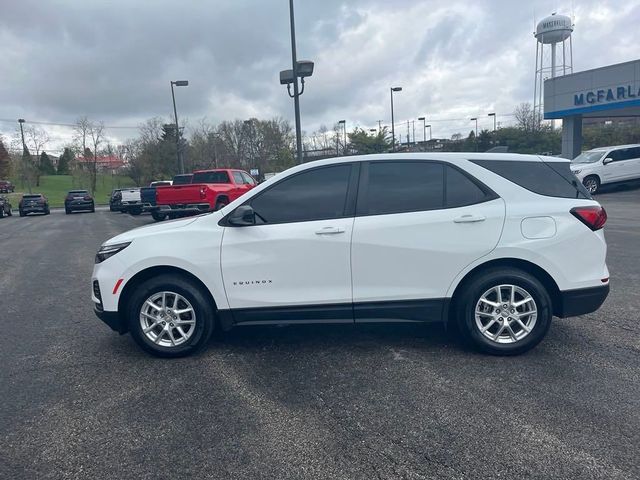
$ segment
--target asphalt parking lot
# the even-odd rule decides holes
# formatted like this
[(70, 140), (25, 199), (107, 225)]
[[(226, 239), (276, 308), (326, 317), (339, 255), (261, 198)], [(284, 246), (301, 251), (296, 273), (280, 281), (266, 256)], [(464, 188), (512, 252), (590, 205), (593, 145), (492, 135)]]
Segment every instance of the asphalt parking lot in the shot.
[(556, 319), (546, 340), (529, 354), (513, 358), (490, 357), (471, 352), (440, 326), (398, 325), (348, 326), (244, 327), (212, 341), (207, 350), (195, 357), (163, 361), (143, 354), (130, 337), (114, 334), (93, 315), (89, 291), (93, 257), (101, 242), (118, 233), (153, 221), (147, 216), (136, 217), (104, 211), (70, 215), (55, 211), (47, 217), (7, 218), (0, 220), (0, 309), (4, 332), (0, 341), (0, 478), (281, 478), (487, 478), (638, 479), (640, 470), (640, 186), (616, 188), (597, 197), (610, 213), (605, 232), (608, 241), (612, 291), (601, 311), (580, 318)]

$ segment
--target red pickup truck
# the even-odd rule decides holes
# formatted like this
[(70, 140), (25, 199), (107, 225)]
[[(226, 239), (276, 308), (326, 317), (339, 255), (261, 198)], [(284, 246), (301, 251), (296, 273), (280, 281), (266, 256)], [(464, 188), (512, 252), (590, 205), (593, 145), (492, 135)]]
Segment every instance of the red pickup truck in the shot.
[(150, 211), (155, 221), (160, 221), (169, 218), (192, 215), (220, 209), (236, 199), (249, 190), (255, 187), (257, 183), (249, 174), (241, 170), (229, 169), (215, 169), (213, 170), (202, 170), (194, 171), (191, 183), (182, 185), (160, 186), (156, 188), (156, 206)]

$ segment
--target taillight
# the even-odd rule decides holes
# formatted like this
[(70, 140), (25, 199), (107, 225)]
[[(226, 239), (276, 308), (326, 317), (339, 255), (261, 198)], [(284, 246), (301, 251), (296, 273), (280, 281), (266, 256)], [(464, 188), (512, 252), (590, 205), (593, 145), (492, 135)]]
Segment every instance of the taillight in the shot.
[(200, 190), (200, 195), (201, 199), (205, 199), (206, 197), (206, 187), (201, 187)]
[(578, 219), (592, 230), (595, 231), (600, 229), (606, 224), (607, 216), (605, 209), (600, 206), (585, 206), (583, 207), (576, 207), (570, 210), (570, 213), (574, 215)]
[(90, 200), (93, 198), (89, 195), (85, 195), (84, 198), (84, 200)]

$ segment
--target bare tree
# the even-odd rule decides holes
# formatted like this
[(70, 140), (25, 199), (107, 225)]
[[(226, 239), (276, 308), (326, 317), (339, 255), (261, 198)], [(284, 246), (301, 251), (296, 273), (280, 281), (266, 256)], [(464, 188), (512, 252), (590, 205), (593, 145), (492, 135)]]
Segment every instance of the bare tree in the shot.
[[(25, 137), (25, 142), (32, 153), (31, 162), (33, 165), (33, 171), (36, 178), (36, 186), (40, 185), (41, 170), (40, 161), (40, 155), (46, 145), (50, 140), (50, 139), (46, 131), (40, 127), (30, 125), (24, 129)], [(34, 152), (36, 156), (32, 156)]]
[(98, 154), (100, 146), (104, 140), (104, 126), (103, 122), (95, 123), (90, 122), (89, 129), (89, 133), (93, 147), (93, 159), (91, 171), (91, 193), (95, 195), (97, 181), (98, 163)]
[(522, 103), (514, 110), (514, 115), (516, 122), (516, 127), (527, 132), (531, 132), (540, 130), (541, 124), (541, 119), (538, 118), (530, 103)]

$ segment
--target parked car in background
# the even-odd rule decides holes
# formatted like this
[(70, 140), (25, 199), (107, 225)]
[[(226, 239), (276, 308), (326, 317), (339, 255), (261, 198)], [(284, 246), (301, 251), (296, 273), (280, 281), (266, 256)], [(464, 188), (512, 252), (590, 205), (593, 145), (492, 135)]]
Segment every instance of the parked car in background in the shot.
[(143, 206), (141, 201), (140, 188), (125, 188), (121, 189), (121, 211), (129, 213), (132, 215), (140, 215), (143, 210)]
[(12, 216), (12, 208), (11, 203), (10, 203), (8, 198), (3, 196), (0, 196), (0, 218), (2, 218), (6, 215), (8, 216)]
[(636, 180), (640, 180), (640, 144), (600, 147), (584, 152), (571, 162), (571, 172), (582, 182), (589, 192), (593, 194), (597, 193), (602, 185), (611, 184)]
[(572, 174), (568, 160), (534, 155), (460, 153), (450, 154), (404, 153), (343, 157), (300, 164), (259, 185), (218, 212), (169, 223), (137, 228), (106, 241), (97, 252), (92, 280), (92, 298), (97, 316), (119, 333), (130, 332), (141, 348), (157, 356), (173, 357), (186, 355), (205, 345), (214, 329), (228, 330), (235, 325), (380, 322), (388, 321), (453, 323), (478, 350), (495, 355), (516, 355), (530, 350), (545, 338), (554, 317), (573, 317), (596, 311), (610, 292), (603, 227), (608, 215)]
[(12, 193), (15, 191), (15, 187), (10, 181), (6, 180), (0, 180), (0, 193)]
[(247, 172), (233, 169), (215, 169), (195, 171), (190, 184), (166, 186), (156, 188), (156, 207), (150, 210), (154, 219), (160, 221), (168, 217), (173, 218), (218, 210), (222, 208), (256, 186), (257, 183)]
[(114, 189), (109, 197), (109, 206), (111, 212), (122, 211), (122, 203), (121, 201), (122, 197), (120, 189)]
[(65, 213), (69, 214), (75, 211), (86, 211), (95, 212), (95, 206), (94, 199), (87, 190), (73, 190), (68, 192), (64, 202)]
[(46, 215), (50, 214), (48, 199), (42, 194), (24, 194), (21, 199), (19, 203), (19, 213), (21, 217), (23, 217), (31, 213), (42, 213)]

